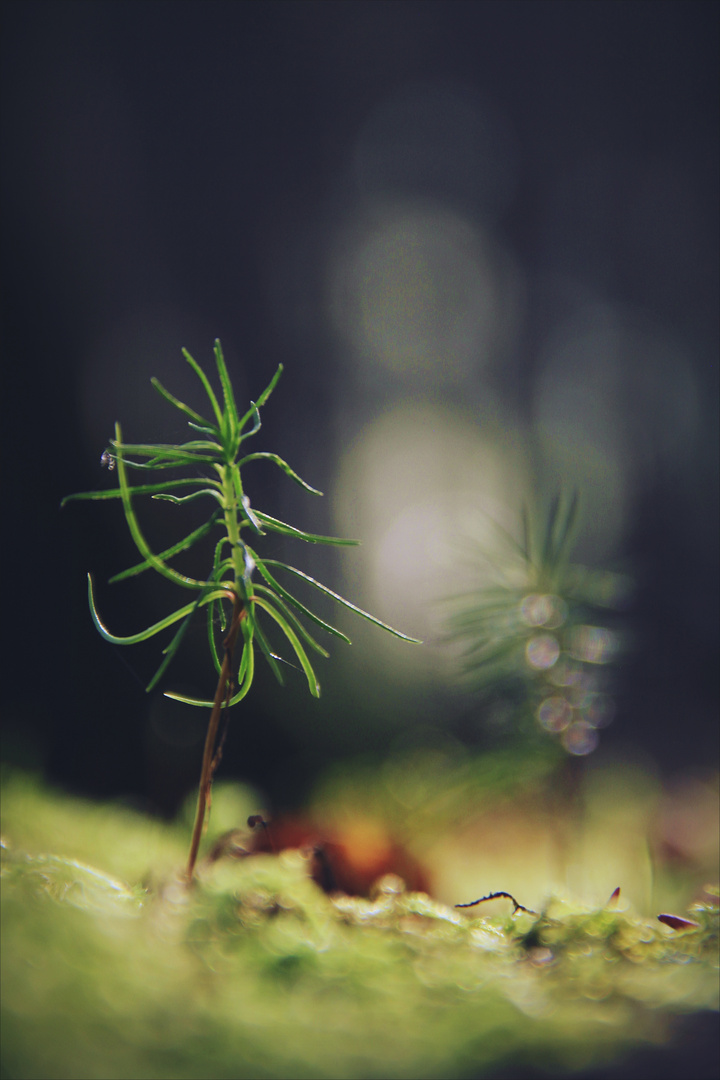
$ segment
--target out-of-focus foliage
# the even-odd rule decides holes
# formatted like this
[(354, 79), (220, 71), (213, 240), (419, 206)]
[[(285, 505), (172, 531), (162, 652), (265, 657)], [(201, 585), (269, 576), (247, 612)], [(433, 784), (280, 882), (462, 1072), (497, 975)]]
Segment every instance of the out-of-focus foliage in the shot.
[(474, 756), (451, 740), (433, 747), (419, 748), (379, 763), (354, 763), (334, 768), (316, 788), (309, 815), (316, 825), (339, 835), (381, 835), (403, 846), (425, 870), (433, 897), (451, 904), (502, 888), (515, 893), (529, 907), (540, 907), (550, 892), (567, 893), (592, 906), (621, 884), (623, 899), (645, 917), (664, 910), (683, 910), (698, 897), (707, 882), (718, 880), (720, 802), (717, 773), (690, 775), (662, 783), (650, 768), (620, 760), (558, 758), (556, 745), (546, 741), (534, 747), (510, 747)]
[(612, 721), (616, 707), (607, 687), (606, 665), (614, 659), (620, 644), (619, 634), (607, 626), (607, 612), (623, 601), (629, 582), (622, 576), (606, 570), (593, 570), (570, 562), (578, 521), (578, 494), (567, 500), (561, 496), (553, 501), (544, 520), (538, 512), (523, 511), (524, 535), (521, 543), (505, 532), (500, 554), (475, 551), (481, 584), (476, 591), (460, 599), (449, 621), (450, 636), (464, 643), (464, 668), (495, 717), (510, 719), (526, 730), (541, 730), (557, 736), (567, 752), (582, 757), (597, 748), (598, 730)]
[[(717, 908), (709, 894), (686, 913), (693, 925), (679, 931), (635, 914), (607, 896), (591, 907), (560, 898), (547, 899), (537, 913), (484, 914), (482, 906), (461, 911), (405, 889), (393, 874), (379, 881), (373, 898), (329, 897), (309, 880), (305, 858), (297, 851), (205, 865), (193, 890), (180, 885), (172, 869), (182, 865), (181, 834), (172, 826), (157, 826), (119, 809), (98, 807), (50, 795), (24, 777), (10, 777), (3, 790), (3, 1066), (8, 1076), (141, 1077), (491, 1077), (504, 1067), (542, 1066), (554, 1072), (610, 1061), (630, 1047), (667, 1038), (672, 1016), (717, 1007)], [(234, 796), (235, 811), (246, 812), (242, 792)]]

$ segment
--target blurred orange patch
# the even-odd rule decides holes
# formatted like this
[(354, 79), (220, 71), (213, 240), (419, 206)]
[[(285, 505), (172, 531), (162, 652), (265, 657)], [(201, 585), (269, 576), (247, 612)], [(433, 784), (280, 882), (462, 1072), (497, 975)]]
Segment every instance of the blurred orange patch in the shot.
[(308, 818), (295, 816), (274, 820), (264, 829), (256, 829), (253, 851), (278, 852), (290, 848), (305, 850), (311, 857), (311, 876), (327, 892), (341, 891), (351, 895), (368, 896), (375, 881), (386, 874), (393, 873), (402, 878), (409, 890), (428, 892), (429, 881), (426, 871), (399, 841), (395, 839), (381, 823), (370, 818), (354, 817), (325, 828)]

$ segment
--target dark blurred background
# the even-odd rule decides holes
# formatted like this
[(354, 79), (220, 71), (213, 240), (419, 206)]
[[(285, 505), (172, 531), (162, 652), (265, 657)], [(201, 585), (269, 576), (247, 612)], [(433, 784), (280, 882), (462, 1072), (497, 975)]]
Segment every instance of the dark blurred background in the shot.
[[(597, 752), (646, 756), (667, 772), (717, 762), (718, 10), (716, 3), (190, 2), (66, 2), (5, 4), (2, 40), (2, 323), (3, 377), (4, 755), (79, 793), (127, 798), (169, 814), (196, 782), (206, 715), (142, 691), (159, 659), (159, 642), (121, 651), (100, 640), (86, 611), (86, 571), (96, 574), (99, 610), (115, 633), (133, 633), (173, 609), (173, 589), (151, 579), (107, 587), (107, 577), (137, 560), (117, 503), (58, 506), (63, 495), (112, 483), (99, 461), (117, 419), (129, 441), (182, 440), (184, 426), (151, 388), (151, 375), (201, 411), (204, 397), (180, 352), (184, 345), (210, 371), (213, 340), (221, 338), (240, 402), (257, 397), (281, 361), (286, 367), (252, 449), (275, 450), (326, 496), (316, 501), (262, 462), (246, 480), (254, 505), (306, 529), (363, 537), (363, 548), (344, 552), (278, 543), (274, 551), (428, 644), (419, 650), (342, 617), (354, 648), (331, 643), (332, 661), (319, 667), (324, 697), (315, 703), (294, 671), (282, 691), (265, 671), (231, 727), (222, 772), (252, 781), (278, 806), (300, 801), (328, 763), (445, 737), (482, 748), (483, 718), (456, 678), (455, 656), (442, 645), (442, 597), (469, 586), (454, 545), (460, 536), (486, 537), (489, 518), (514, 527), (523, 498), (577, 485), (585, 507), (578, 558), (632, 575), (636, 585), (627, 618), (634, 646), (618, 669), (617, 713)], [(212, 695), (202, 626), (166, 685)], [(196, 519), (164, 504), (147, 508), (150, 539), (167, 546)]]

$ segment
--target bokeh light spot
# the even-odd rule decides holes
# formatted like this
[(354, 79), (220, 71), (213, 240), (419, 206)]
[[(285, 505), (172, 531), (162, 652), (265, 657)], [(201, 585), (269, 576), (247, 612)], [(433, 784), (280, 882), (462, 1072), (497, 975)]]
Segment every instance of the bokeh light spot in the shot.
[(550, 669), (557, 661), (560, 654), (560, 648), (557, 640), (552, 634), (539, 634), (530, 639), (526, 646), (526, 658), (531, 667), (540, 670)]
[[(345, 451), (333, 498), (338, 535), (362, 535), (363, 543), (347, 561), (348, 573), (355, 576), (344, 584), (346, 594), (393, 625), (422, 638), (426, 643), (422, 650), (405, 648), (393, 657), (394, 668), (411, 667), (420, 675), (430, 675), (436, 663), (444, 666), (451, 662), (446, 645), (440, 645), (447, 616), (446, 598), (478, 584), (477, 561), (465, 558), (461, 539), (478, 534), (494, 553), (501, 542), (495, 521), (512, 530), (514, 523), (506, 501), (508, 491), (513, 493), (512, 504), (521, 501), (527, 483), (521, 441), (507, 417), (481, 416), (481, 426), (460, 419), (457, 410), (406, 406), (388, 412), (363, 429), (358, 440)], [(372, 645), (386, 652), (386, 644), (373, 634)]]
[(378, 209), (338, 236), (329, 267), (329, 313), (351, 360), (367, 369), (434, 387), (457, 384), (495, 357), (513, 322), (505, 311), (515, 292), (508, 281), (499, 281), (500, 266), (497, 254), (478, 225), (445, 207), (422, 203), (406, 202)]
[(577, 756), (584, 756), (593, 752), (598, 745), (599, 737), (595, 728), (583, 721), (575, 721), (562, 732), (561, 741), (567, 752)]
[(537, 716), (540, 723), (545, 729), (553, 733), (557, 733), (567, 728), (571, 723), (573, 716), (573, 709), (567, 699), (561, 696), (552, 696), (544, 700), (538, 708)]
[(548, 594), (544, 595), (530, 594), (524, 598), (521, 604), (521, 614), (524, 621), (531, 626), (544, 626), (550, 629), (558, 628), (565, 620), (567, 613), (567, 608), (562, 598)]
[(542, 356), (535, 400), (535, 419), (541, 452), (549, 471), (567, 486), (583, 490), (587, 525), (581, 542), (582, 558), (601, 559), (616, 548), (624, 533), (637, 489), (655, 475), (658, 466), (689, 467), (696, 446), (700, 411), (696, 383), (689, 357), (675, 344), (663, 328), (649, 324), (635, 314), (597, 300), (579, 303), (576, 294), (560, 290), (565, 304), (576, 305), (576, 313), (560, 323), (548, 337)]

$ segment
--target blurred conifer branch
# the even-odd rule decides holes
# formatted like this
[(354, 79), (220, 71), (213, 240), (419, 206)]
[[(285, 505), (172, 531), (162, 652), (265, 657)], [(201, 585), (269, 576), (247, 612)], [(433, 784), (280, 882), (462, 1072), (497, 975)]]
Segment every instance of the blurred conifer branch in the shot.
[(553, 499), (545, 515), (525, 505), (522, 515), (522, 541), (498, 526), (500, 544), (491, 553), (487, 547), (473, 542), (471, 555), (474, 572), (484, 583), (470, 593), (452, 599), (454, 610), (447, 621), (449, 638), (462, 644), (462, 670), (477, 691), (490, 716), (510, 720), (528, 733), (542, 731), (558, 737), (567, 752), (577, 755), (589, 754), (598, 745), (598, 730), (611, 722), (616, 708), (607, 671), (624, 644), (609, 613), (623, 607), (630, 586), (627, 576), (603, 569), (592, 569), (570, 562), (579, 524), (579, 498), (576, 492), (570, 498), (562, 494)]

